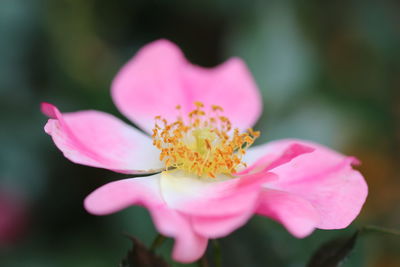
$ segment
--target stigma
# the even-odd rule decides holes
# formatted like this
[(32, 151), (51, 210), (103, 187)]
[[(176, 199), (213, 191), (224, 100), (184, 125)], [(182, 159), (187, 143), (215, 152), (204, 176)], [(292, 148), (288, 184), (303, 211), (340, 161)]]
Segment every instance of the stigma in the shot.
[(196, 175), (199, 177), (209, 177), (214, 178), (220, 174), (232, 176), (242, 167), (246, 167), (246, 165), (242, 160), (247, 148), (253, 144), (255, 140), (261, 133), (250, 129), (242, 133), (237, 128), (233, 128), (229, 119), (222, 115), (223, 111), (222, 107), (215, 105), (211, 105), (209, 114), (205, 111), (203, 102), (194, 102), (195, 108), (184, 116), (181, 111), (181, 106), (176, 107), (178, 116), (176, 121), (170, 123), (165, 119), (160, 116), (155, 116), (155, 125), (152, 136), (153, 143), (160, 151), (160, 160), (164, 162), (167, 171), (181, 170), (187, 173)]

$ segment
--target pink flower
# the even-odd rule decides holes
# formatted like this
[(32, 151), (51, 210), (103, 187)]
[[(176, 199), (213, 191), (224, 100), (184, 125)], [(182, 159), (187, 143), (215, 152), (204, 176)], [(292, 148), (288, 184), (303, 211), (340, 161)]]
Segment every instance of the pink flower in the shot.
[[(254, 125), (260, 115), (262, 108), (261, 98), (255, 83), (245, 64), (239, 58), (233, 58), (214, 68), (208, 69), (190, 64), (176, 45), (166, 40), (159, 40), (145, 46), (119, 72), (112, 84), (112, 97), (119, 110), (148, 134), (153, 134), (154, 146), (150, 137), (109, 114), (93, 110), (62, 114), (54, 105), (42, 103), (42, 111), (50, 118), (44, 129), (68, 159), (77, 163), (129, 174), (162, 172), (145, 177), (126, 179), (112, 182), (101, 187), (87, 197), (84, 203), (87, 212), (98, 215), (106, 215), (134, 205), (140, 205), (148, 208), (158, 232), (175, 239), (172, 255), (174, 260), (181, 262), (191, 262), (200, 258), (205, 251), (209, 238), (217, 238), (225, 236), (246, 223), (254, 213), (269, 217), (283, 224), (290, 233), (299, 238), (307, 236), (315, 229), (340, 229), (348, 226), (358, 214), (367, 196), (367, 186), (361, 174), (351, 167), (358, 161), (311, 142), (296, 140), (280, 140), (251, 148), (243, 155), (240, 148), (246, 141), (230, 146), (208, 126), (210, 117), (196, 126), (187, 117), (197, 100), (204, 104), (204, 110), (198, 102), (197, 110), (228, 117), (232, 125), (240, 130), (235, 133), (252, 143), (257, 134), (253, 132), (241, 135), (242, 131)], [(165, 137), (167, 124), (155, 128), (155, 116), (160, 115), (170, 122), (176, 120), (179, 113), (182, 118), (174, 124), (180, 131), (176, 139)], [(221, 114), (218, 106), (214, 108), (214, 113), (207, 108), (217, 104), (225, 111)], [(217, 129), (229, 127), (219, 120)], [(219, 150), (225, 151), (223, 156), (216, 155)], [(199, 158), (191, 159), (194, 150)], [(164, 152), (161, 161), (159, 148)], [(192, 125), (184, 131), (187, 124)]]
[(26, 204), (24, 200), (20, 195), (13, 191), (3, 188), (0, 191), (0, 250), (7, 247), (12, 245), (20, 240), (23, 236), (25, 234), (28, 222), (28, 214)]

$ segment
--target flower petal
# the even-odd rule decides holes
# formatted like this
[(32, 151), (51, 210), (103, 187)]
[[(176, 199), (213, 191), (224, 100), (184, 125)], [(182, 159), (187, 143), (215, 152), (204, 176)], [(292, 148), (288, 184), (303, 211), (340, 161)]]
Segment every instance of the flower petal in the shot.
[(269, 217), (283, 224), (290, 233), (297, 237), (302, 238), (310, 234), (317, 226), (320, 220), (319, 214), (309, 201), (290, 193), (269, 189), (265, 189), (261, 195), (260, 204), (257, 210), (258, 214)]
[(4, 249), (18, 241), (26, 234), (27, 227), (29, 223), (29, 213), (27, 208), (27, 204), (24, 198), (18, 193), (8, 189), (6, 189), (3, 184), (0, 190), (0, 248)]
[(219, 238), (224, 237), (228, 235), (237, 229), (243, 226), (253, 216), (254, 210), (252, 209), (248, 209), (241, 214), (229, 215), (223, 216), (225, 215), (217, 216), (200, 216), (192, 217), (191, 222), (194, 229), (198, 234), (205, 236), (209, 238)]
[(161, 169), (163, 165), (159, 160), (159, 152), (152, 144), (150, 138), (111, 115), (98, 111), (83, 111), (63, 114), (54, 106), (47, 103), (42, 103), (42, 109), (43, 113), (50, 117), (44, 129), (53, 139), (58, 148), (62, 151), (67, 158), (76, 163), (97, 167), (104, 168), (124, 173), (137, 173), (154, 172)]
[(289, 162), (293, 159), (304, 154), (314, 151), (314, 148), (297, 142), (298, 141), (288, 141), (281, 142), (277, 141), (258, 146), (249, 148), (245, 155), (244, 154), (243, 161), (247, 163), (247, 168), (238, 173), (240, 175), (252, 173), (256, 173), (262, 171), (267, 171)]
[[(321, 218), (321, 222), (317, 227), (323, 229), (339, 229), (347, 227), (356, 217), (359, 213), (366, 199), (368, 192), (368, 187), (362, 175), (357, 171), (352, 169), (351, 164), (353, 159), (349, 158), (344, 160), (335, 166), (323, 166), (324, 163), (314, 158), (314, 166), (308, 166), (313, 169), (305, 171), (306, 166), (302, 167), (296, 166), (286, 166), (280, 170), (273, 170), (283, 180), (279, 183), (269, 185), (267, 186), (286, 191), (300, 196), (309, 201), (319, 211)], [(291, 177), (285, 180), (283, 177)]]
[(283, 140), (281, 144), (294, 141), (313, 148), (314, 151), (294, 158), (289, 162), (271, 169), (270, 171), (278, 175), (279, 179), (266, 184), (266, 187), (291, 193), (295, 195), (303, 198), (311, 203), (319, 213), (321, 219), (317, 227), (323, 229), (338, 229), (346, 227), (354, 220), (359, 213), (366, 199), (368, 192), (368, 187), (362, 175), (357, 171), (352, 168), (352, 164), (359, 162), (354, 158), (345, 156), (320, 145), (309, 142), (293, 140)]
[(220, 179), (191, 177), (183, 173), (175, 172), (161, 174), (161, 187), (163, 197), (169, 206), (191, 217), (191, 222), (196, 232), (202, 235), (213, 238), (221, 237), (226, 235), (243, 225), (252, 215), (258, 204), (258, 198), (263, 184), (276, 178), (273, 174), (266, 173), (254, 175), (250, 175), (237, 178), (229, 178), (225, 177)]
[(159, 186), (160, 174), (147, 177), (135, 178), (121, 180), (109, 183), (99, 188), (89, 195), (84, 201), (85, 209), (89, 212), (96, 215), (104, 215), (116, 212), (132, 205), (138, 205), (146, 207), (149, 211), (152, 217), (157, 230), (163, 235), (176, 238), (172, 254), (174, 260), (185, 263), (194, 261), (200, 258), (204, 253), (207, 246), (208, 239), (195, 233), (191, 227), (189, 218), (170, 208), (166, 205), (160, 194), (160, 190)]
[(121, 112), (143, 129), (149, 133), (154, 126), (154, 117), (160, 115), (170, 121), (176, 120), (178, 114), (174, 107), (181, 105), (183, 112), (187, 113), (194, 108), (193, 104), (196, 100), (203, 102), (206, 106), (219, 105), (225, 110), (224, 114), (230, 119), (234, 126), (243, 129), (250, 127), (255, 123), (259, 116), (262, 108), (261, 97), (254, 81), (245, 64), (238, 58), (231, 59), (217, 67), (208, 69), (190, 64), (176, 45), (166, 40), (158, 40), (143, 47), (120, 71), (115, 78), (112, 85), (112, 94), (114, 102)]
[(196, 216), (220, 216), (233, 215), (245, 212), (243, 210), (252, 209), (256, 202), (262, 184), (274, 180), (275, 176), (269, 173), (245, 176), (237, 178), (224, 177), (219, 179), (217, 178), (199, 178), (195, 175), (190, 175), (177, 171), (175, 172), (165, 172), (161, 173), (161, 188), (163, 197), (169, 206), (184, 213)]

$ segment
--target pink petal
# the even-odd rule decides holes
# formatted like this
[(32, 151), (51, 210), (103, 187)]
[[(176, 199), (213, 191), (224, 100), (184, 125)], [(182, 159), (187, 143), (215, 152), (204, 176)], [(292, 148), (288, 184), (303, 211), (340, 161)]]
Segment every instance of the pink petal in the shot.
[(176, 261), (184, 263), (191, 263), (201, 258), (205, 253), (208, 243), (208, 238), (198, 234), (194, 230), (191, 225), (190, 218), (172, 210), (165, 206), (162, 208), (154, 209), (150, 209), (151, 215), (158, 231), (166, 236), (174, 237), (175, 241), (172, 253), (172, 258)]
[(28, 210), (27, 205), (23, 197), (16, 193), (11, 190), (7, 190), (4, 187), (0, 189), (0, 251), (5, 248), (12, 245), (21, 240), (24, 236), (26, 234), (29, 222), (29, 214)]
[(258, 214), (269, 217), (283, 224), (291, 234), (299, 238), (309, 235), (317, 226), (320, 220), (319, 214), (309, 201), (293, 194), (275, 190), (267, 189), (263, 191), (260, 201), (260, 205), (257, 210)]
[(292, 142), (296, 142), (314, 148), (314, 151), (294, 158), (289, 162), (271, 169), (270, 171), (278, 175), (279, 179), (266, 184), (266, 187), (290, 193), (309, 201), (319, 213), (320, 221), (316, 227), (323, 229), (337, 229), (347, 227), (356, 217), (359, 213), (366, 199), (368, 192), (367, 185), (362, 175), (357, 171), (353, 169), (351, 165), (358, 162), (353, 158), (344, 156), (323, 146), (309, 142), (293, 140), (284, 140), (275, 143), (277, 150), (281, 149), (283, 145)]
[(249, 219), (253, 216), (254, 211), (253, 209), (249, 209), (240, 214), (231, 215), (211, 216), (200, 216), (192, 217), (191, 221), (194, 229), (198, 234), (206, 236), (209, 238), (219, 238), (224, 237), (246, 224)]
[[(339, 229), (347, 227), (358, 215), (366, 199), (368, 192), (368, 187), (362, 175), (357, 171), (351, 168), (352, 158), (346, 159), (334, 166), (323, 166), (324, 163), (315, 158), (313, 159), (314, 165), (311, 170), (305, 170), (306, 166), (302, 167), (289, 165), (275, 171), (283, 180), (279, 183), (273, 184), (268, 186), (295, 194), (302, 197), (310, 202), (319, 211), (321, 218), (321, 222), (317, 227), (323, 229)], [(281, 177), (290, 177), (288, 180)], [(306, 161), (307, 159), (301, 160)]]
[(225, 236), (231, 232), (245, 224), (257, 207), (259, 195), (261, 191), (261, 186), (265, 183), (273, 180), (276, 176), (266, 173), (261, 174), (244, 176), (239, 178), (227, 178), (230, 180), (216, 181), (204, 179), (198, 179), (197, 177), (181, 176), (176, 175), (172, 177), (164, 175), (161, 176), (161, 185), (163, 197), (169, 206), (191, 217), (191, 222), (196, 232), (201, 235), (213, 238)]
[(273, 142), (260, 146), (253, 147), (248, 150), (243, 159), (243, 161), (247, 163), (248, 167), (242, 171), (237, 174), (241, 175), (252, 173), (263, 172), (267, 171), (289, 162), (293, 159), (304, 154), (314, 151), (314, 148), (306, 145), (291, 141), (292, 142)]
[(178, 114), (174, 108), (178, 105), (182, 105), (182, 111), (186, 113), (194, 108), (193, 104), (196, 100), (203, 102), (206, 106), (219, 105), (225, 109), (224, 115), (230, 118), (234, 126), (243, 129), (250, 127), (255, 123), (261, 112), (262, 107), (261, 98), (255, 83), (245, 64), (239, 58), (233, 58), (214, 68), (207, 69), (190, 64), (176, 45), (166, 40), (158, 40), (143, 47), (120, 71), (115, 78), (112, 85), (112, 95), (116, 105), (122, 113), (149, 133), (154, 126), (154, 117), (160, 115), (170, 121), (176, 120)]
[(97, 189), (86, 198), (84, 204), (87, 211), (96, 215), (104, 215), (116, 212), (132, 205), (138, 205), (146, 207), (149, 211), (152, 217), (157, 230), (164, 235), (175, 238), (175, 242), (172, 254), (174, 260), (185, 263), (192, 262), (200, 258), (204, 253), (207, 246), (208, 239), (197, 234), (193, 230), (190, 224), (190, 218), (168, 207), (165, 203), (160, 194), (159, 181), (159, 174), (147, 177), (127, 179), (109, 183)]
[(111, 115), (98, 111), (83, 111), (63, 114), (54, 106), (47, 103), (42, 103), (42, 109), (43, 113), (50, 117), (45, 127), (45, 132), (52, 136), (54, 142), (67, 158), (76, 163), (103, 168), (125, 173), (132, 173), (151, 172), (164, 166), (159, 160), (159, 152), (152, 144), (150, 138)]
[(89, 212), (96, 215), (107, 215), (121, 210), (133, 205), (137, 205), (155, 207), (164, 205), (159, 193), (159, 187), (157, 177), (157, 175), (147, 177), (133, 178), (120, 180), (109, 183), (97, 189), (86, 198), (84, 202), (85, 209)]

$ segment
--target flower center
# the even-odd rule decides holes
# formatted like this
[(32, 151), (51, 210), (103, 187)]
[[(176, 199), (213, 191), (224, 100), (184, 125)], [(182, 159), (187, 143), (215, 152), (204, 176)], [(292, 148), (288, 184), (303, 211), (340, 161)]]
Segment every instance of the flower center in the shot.
[(211, 116), (204, 111), (204, 105), (200, 102), (194, 102), (196, 108), (188, 114), (186, 119), (184, 120), (181, 113), (181, 106), (175, 107), (181, 114), (175, 122), (169, 123), (159, 115), (155, 117), (156, 122), (153, 131), (153, 144), (161, 151), (160, 156), (160, 160), (164, 162), (167, 170), (179, 169), (189, 173), (193, 173), (201, 177), (210, 177), (215, 178), (217, 174), (233, 175), (239, 167), (244, 167), (247, 165), (241, 160), (247, 149), (261, 133), (249, 129), (244, 133), (240, 133), (237, 128), (233, 129), (230, 120), (226, 117), (221, 115), (223, 109), (219, 106), (213, 105), (212, 108)]

